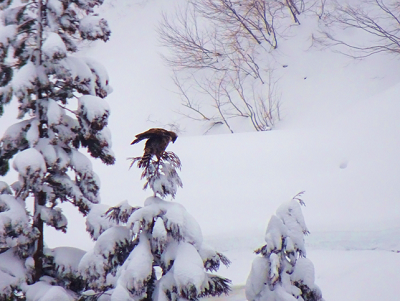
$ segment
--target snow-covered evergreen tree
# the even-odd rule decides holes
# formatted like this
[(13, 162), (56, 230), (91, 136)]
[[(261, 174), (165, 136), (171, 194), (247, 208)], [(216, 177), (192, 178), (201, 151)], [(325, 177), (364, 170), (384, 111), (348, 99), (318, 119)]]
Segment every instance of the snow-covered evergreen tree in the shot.
[[(8, 281), (0, 281), (0, 300), (24, 298), (28, 300), (71, 300), (76, 298), (81, 284), (76, 280), (77, 265), (84, 252), (70, 248), (45, 250), (43, 234), (44, 223), (58, 230), (66, 231), (67, 219), (57, 205), (61, 202), (70, 202), (86, 215), (93, 205), (99, 202), (99, 179), (93, 171), (90, 160), (78, 150), (82, 145), (93, 157), (100, 158), (105, 164), (113, 164), (115, 159), (111, 150), (110, 133), (106, 126), (110, 110), (104, 99), (111, 91), (107, 73), (102, 65), (88, 58), (73, 56), (82, 40), (108, 40), (110, 33), (106, 21), (94, 13), (94, 8), (102, 4), (102, 0), (23, 0), (7, 0), (0, 3), (1, 16), (0, 35), (0, 116), (4, 111), (4, 105), (14, 100), (19, 102), (19, 122), (9, 127), (0, 140), (0, 175), (6, 175), (12, 159), (12, 166), (19, 174), (18, 180), (9, 187), (6, 183), (0, 183), (0, 278)], [(31, 197), (34, 201), (33, 218), (27, 213), (25, 201)]]
[(311, 261), (306, 258), (306, 253), (304, 239), (304, 235), (309, 234), (302, 214), (301, 207), (304, 203), (300, 198), (301, 192), (290, 201), (281, 205), (276, 212), (271, 218), (267, 227), (265, 238), (266, 244), (254, 252), (261, 255), (254, 259), (251, 271), (246, 284), (246, 298), (250, 301), (323, 301), (321, 292), (319, 288), (315, 283), (314, 267)]
[(160, 160), (151, 162), (149, 169), (145, 168), (144, 175), (149, 186), (153, 191), (155, 195), (145, 200), (144, 207), (132, 207), (126, 202), (103, 211), (102, 218), (92, 210), (87, 219), (87, 226), (92, 236), (96, 241), (94, 249), (84, 255), (79, 265), (79, 271), (86, 285), (86, 300), (156, 300), (160, 301), (195, 300), (204, 296), (214, 296), (230, 292), (229, 280), (207, 272), (217, 271), (221, 263), (228, 265), (229, 260), (210, 246), (204, 243), (200, 226), (181, 204), (164, 200), (157, 196), (176, 195), (177, 182), (181, 184), (175, 168), (179, 165), (174, 164), (180, 160), (175, 154), (165, 153)]

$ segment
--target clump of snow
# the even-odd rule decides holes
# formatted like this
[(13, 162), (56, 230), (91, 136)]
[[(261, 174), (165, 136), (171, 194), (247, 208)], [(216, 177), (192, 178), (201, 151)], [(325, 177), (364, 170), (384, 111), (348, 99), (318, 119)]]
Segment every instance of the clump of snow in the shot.
[(55, 266), (56, 272), (60, 274), (78, 274), (78, 267), (79, 263), (86, 252), (80, 249), (71, 247), (58, 247), (53, 249), (44, 249), (44, 256), (50, 256), (53, 258), (53, 262)]
[(11, 188), (9, 186), (6, 182), (2, 181), (0, 181), (0, 194), (12, 194)]
[(85, 197), (88, 200), (93, 204), (96, 204), (100, 202), (100, 197), (99, 193), (100, 187), (100, 180), (98, 176), (93, 172), (89, 173), (87, 173), (83, 175), (77, 175), (80, 177), (76, 177), (76, 183), (79, 188), (81, 192)]
[(40, 281), (28, 286), (27, 285), (26, 294), (26, 299), (34, 301), (55, 301), (53, 300), (62, 301), (71, 301), (75, 300), (75, 299), (72, 293), (67, 291), (61, 286), (54, 286), (44, 281)]
[(134, 212), (128, 220), (128, 226), (132, 227), (135, 234), (139, 229), (139, 225), (144, 225), (144, 229), (155, 217), (160, 216), (164, 223), (165, 229), (176, 239), (183, 240), (196, 246), (196, 248), (200, 248), (203, 240), (201, 229), (197, 222), (194, 219), (181, 204), (175, 202), (165, 201), (157, 197), (150, 197), (146, 199), (144, 207)]
[[(196, 289), (197, 292), (200, 292), (206, 278), (205, 277), (203, 262), (197, 251), (193, 245), (185, 242), (180, 242), (177, 247), (175, 260), (173, 265), (172, 272), (174, 276), (179, 291), (186, 290), (193, 285)], [(190, 295), (190, 292), (187, 293)]]
[(59, 169), (61, 170), (65, 170), (69, 167), (70, 163), (70, 157), (65, 150), (61, 147), (57, 145), (54, 145), (54, 148), (56, 152), (57, 156), (57, 164)]
[(14, 95), (19, 98), (22, 99), (32, 91), (34, 91), (36, 87), (35, 88), (35, 83), (38, 77), (36, 69), (36, 67), (33, 62), (29, 62), (22, 67), (21, 67), (14, 77), (13, 76), (12, 84)]
[(28, 143), (25, 137), (27, 132), (30, 128), (31, 124), (31, 120), (26, 120), (16, 123), (6, 129), (4, 135), (0, 141), (1, 145), (1, 149), (2, 153), (13, 153), (17, 148), (17, 150), (21, 148), (26, 148)]
[[(30, 219), (25, 209), (25, 205), (23, 201), (7, 194), (0, 194), (0, 249), (7, 250), (7, 249), (16, 247), (16, 251), (26, 255), (27, 250), (26, 246), (36, 239), (38, 233), (36, 229), (31, 229), (30, 224)], [(11, 230), (15, 235), (11, 236), (7, 235)]]
[(40, 152), (33, 148), (29, 148), (17, 154), (13, 162), (13, 167), (19, 174), (32, 183), (33, 183), (38, 179), (40, 179), (44, 177), (46, 170), (46, 164), (44, 158)]
[(287, 235), (290, 239), (300, 251), (300, 255), (305, 255), (304, 236), (309, 233), (309, 232), (305, 223), (300, 204), (297, 200), (293, 199), (288, 202), (281, 205), (277, 210), (276, 214), (282, 221), (285, 226), (287, 231)]
[(49, 99), (48, 102), (47, 111), (47, 115), (48, 125), (50, 126), (61, 123), (64, 113), (63, 111), (56, 101), (52, 99)]
[(137, 298), (143, 298), (146, 294), (146, 286), (152, 275), (153, 269), (153, 256), (151, 252), (150, 244), (148, 239), (144, 233), (142, 233), (139, 239), (139, 243), (134, 249), (119, 270), (117, 275), (118, 279), (117, 284), (127, 289), (131, 294)]
[(64, 11), (63, 5), (62, 2), (61, 2), (57, 0), (48, 0), (46, 5), (49, 10), (53, 12), (58, 16), (61, 16)]
[(78, 87), (79, 92), (83, 92), (88, 93), (95, 96), (95, 90), (93, 78), (93, 74), (87, 64), (80, 58), (71, 56), (67, 56), (67, 57), (63, 59), (57, 64), (55, 64), (55, 68), (58, 75), (62, 78), (72, 78)]
[(12, 38), (16, 35), (16, 31), (17, 27), (16, 25), (6, 25), (8, 26), (1, 27), (0, 30), (0, 43), (4, 46), (0, 48), (2, 49), (3, 47), (6, 48)]
[(151, 239), (152, 248), (155, 252), (159, 254), (163, 253), (165, 247), (168, 239), (167, 232), (165, 228), (163, 220), (161, 218), (157, 218), (154, 224), (154, 226), (152, 232), (152, 241)]
[(105, 41), (107, 41), (111, 32), (105, 19), (98, 16), (86, 16), (80, 20), (79, 28), (82, 38), (90, 40), (94, 40), (101, 39)]
[(95, 251), (91, 250), (86, 253), (82, 258), (78, 266), (79, 275), (81, 276), (83, 280), (88, 282), (91, 288), (100, 288), (108, 284), (106, 277), (104, 277), (104, 271), (107, 269), (106, 264), (102, 255), (94, 252)]
[(131, 240), (131, 235), (130, 231), (126, 227), (120, 226), (115, 226), (108, 229), (102, 233), (96, 242), (94, 249), (95, 252), (104, 256), (107, 257), (115, 250), (116, 246), (125, 244)]
[(60, 36), (56, 33), (52, 32), (49, 32), (47, 37), (44, 41), (42, 47), (42, 51), (45, 58), (45, 59), (49, 60), (53, 62), (61, 59), (66, 57), (67, 53), (67, 50), (65, 45), (63, 41)]
[(50, 144), (49, 145), (50, 140), (44, 138), (39, 140), (38, 145), (37, 143), (36, 148), (42, 155), (43, 156), (47, 166), (51, 167), (55, 165), (56, 165), (58, 159), (56, 151), (54, 146)]
[(96, 77), (96, 94), (102, 98), (106, 96), (112, 92), (112, 88), (109, 84), (109, 77), (107, 71), (103, 65), (96, 61), (90, 58), (83, 58), (83, 59)]
[(41, 213), (40, 214), (41, 219), (48, 225), (53, 227), (58, 230), (62, 230), (64, 232), (66, 231), (67, 223), (67, 218), (62, 213), (62, 209), (60, 208), (51, 208), (43, 206), (39, 206), (37, 212), (37, 214)]
[(4, 23), (4, 25), (17, 24), (19, 20), (18, 20), (21, 15), (21, 13), (27, 8), (23, 5), (17, 6), (16, 5), (9, 7), (9, 5), (4, 6), (6, 7), (1, 7), (2, 11), (4, 8), (4, 12), (1, 16), (2, 20)]
[(90, 160), (84, 155), (78, 151), (73, 149), (71, 152), (70, 157), (70, 163), (72, 167), (78, 174), (83, 175), (90, 174), (93, 172), (92, 169), (92, 164)]
[(131, 233), (126, 227), (120, 226), (115, 226), (108, 229), (100, 235), (92, 251), (86, 253), (81, 260), (78, 267), (79, 273), (87, 284), (89, 288), (104, 290), (105, 288), (115, 284), (115, 280), (114, 277), (116, 273), (117, 264), (121, 259), (122, 254), (126, 253), (129, 248), (131, 241)]
[(39, 139), (39, 121), (37, 118), (33, 118), (31, 121), (31, 125), (28, 131), (27, 132), (25, 137), (28, 142), (30, 146), (30, 147), (34, 147), (37, 143)]
[(95, 123), (100, 125), (95, 130), (101, 130), (107, 123), (107, 119), (110, 113), (110, 107), (106, 101), (98, 97), (90, 95), (85, 95), (81, 97), (80, 96), (78, 104), (79, 110), (79, 114), (85, 116), (90, 123)]
[(265, 235), (265, 239), (268, 252), (272, 252), (274, 250), (278, 250), (278, 251), (282, 249), (282, 236), (283, 234), (286, 238), (286, 228), (281, 220), (277, 216), (273, 215), (270, 219), (269, 224), (268, 222), (267, 230)]
[(114, 153), (111, 148), (112, 147), (111, 132), (107, 126), (105, 126), (102, 130), (97, 132), (96, 135), (95, 135), (98, 140), (100, 144), (103, 148), (103, 152), (104, 152), (114, 157)]
[(23, 263), (24, 261), (17, 257), (13, 249), (10, 249), (0, 254), (0, 299), (7, 300), (5, 296), (9, 296), (12, 291), (12, 287), (18, 285), (23, 282), (26, 274), (26, 270)]
[(313, 287), (315, 282), (315, 271), (313, 263), (307, 258), (303, 257), (300, 257), (297, 261), (293, 272), (291, 276), (292, 281), (300, 281), (304, 283), (306, 285), (310, 287)]

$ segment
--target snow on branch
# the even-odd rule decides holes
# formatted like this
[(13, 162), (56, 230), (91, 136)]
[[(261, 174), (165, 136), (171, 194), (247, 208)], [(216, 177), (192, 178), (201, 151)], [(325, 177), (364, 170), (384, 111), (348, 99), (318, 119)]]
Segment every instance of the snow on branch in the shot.
[(24, 120), (9, 127), (4, 134), (0, 141), (0, 175), (4, 175), (8, 172), (9, 168), (9, 164), (8, 162), (18, 151), (26, 149), (29, 146), (27, 138), (26, 140), (26, 135), (31, 126), (31, 120)]
[(173, 263), (165, 276), (163, 276), (157, 285), (155, 293), (160, 297), (164, 296), (165, 300), (175, 300), (182, 298), (189, 300), (198, 300), (198, 298), (209, 296), (218, 296), (222, 294), (228, 294), (230, 290), (230, 280), (218, 276), (205, 273), (202, 260), (194, 246), (184, 242), (175, 244), (174, 256), (175, 255)]
[[(178, 174), (177, 169), (181, 169), (181, 164), (180, 160), (178, 156), (172, 152), (164, 152), (162, 156), (157, 160), (150, 160), (148, 165), (143, 166), (144, 168), (143, 172), (141, 177), (146, 179), (143, 189), (150, 187), (154, 193), (155, 196), (158, 195), (164, 198), (170, 194), (174, 199), (178, 188), (183, 186), (182, 182)], [(136, 157), (131, 159), (131, 166), (136, 162), (138, 162), (138, 167), (143, 157)]]
[(36, 228), (31, 228), (30, 223), (31, 221), (25, 208), (25, 204), (22, 200), (7, 194), (0, 194), (0, 253), (11, 248), (16, 248), (16, 251), (24, 257), (28, 255), (29, 249), (39, 234)]
[(46, 60), (49, 60), (50, 62), (54, 62), (61, 59), (66, 57), (67, 55), (67, 50), (65, 45), (63, 41), (60, 36), (56, 33), (52, 32), (50, 32), (44, 42), (43, 41), (42, 50), (43, 54)]
[(108, 229), (101, 234), (97, 240), (93, 250), (85, 254), (79, 264), (78, 270), (80, 274), (85, 282), (87, 287), (91, 289), (104, 290), (112, 286), (115, 282), (114, 278), (117, 271), (117, 267), (123, 263), (132, 249), (132, 237), (130, 231), (126, 227), (120, 226), (115, 226)]
[(11, 296), (13, 296), (14, 288), (18, 287), (20, 283), (24, 282), (26, 277), (26, 270), (25, 262), (19, 258), (14, 249), (10, 249), (4, 252), (0, 252), (0, 300), (12, 300), (14, 299), (7, 299)]
[[(79, 186), (66, 174), (62, 175), (56, 174), (50, 174), (46, 179), (47, 183), (51, 186), (52, 194), (48, 195), (49, 201), (54, 202), (58, 199), (62, 201), (69, 201), (78, 207), (79, 211), (86, 215), (90, 209), (93, 203), (89, 199), (85, 197)], [(96, 203), (98, 202), (96, 199)]]
[(100, 39), (104, 41), (108, 40), (111, 33), (110, 29), (109, 29), (107, 21), (105, 19), (98, 16), (88, 16), (80, 20), (79, 30), (82, 38), (84, 39), (91, 40), (96, 40)]
[(0, 194), (6, 194), (10, 195), (12, 194), (12, 190), (11, 189), (7, 183), (3, 181), (0, 181)]
[(75, 299), (73, 294), (64, 288), (60, 286), (52, 285), (44, 281), (40, 281), (30, 285), (29, 285), (26, 291), (26, 300), (46, 300), (69, 301), (74, 301)]
[(181, 204), (173, 202), (165, 201), (157, 197), (148, 197), (145, 202), (145, 207), (144, 207), (137, 210), (129, 217), (127, 225), (133, 229), (133, 233), (137, 234), (152, 228), (155, 220), (159, 217), (162, 219), (166, 231), (171, 237), (178, 241), (184, 240), (200, 248), (203, 240), (200, 226)]
[(43, 262), (46, 275), (50, 276), (58, 280), (58, 284), (62, 283), (65, 288), (74, 290), (83, 288), (83, 284), (78, 272), (78, 266), (80, 261), (86, 252), (82, 250), (76, 248), (70, 247), (59, 247), (52, 249), (44, 249), (44, 258)]
[(119, 270), (117, 276), (118, 277), (117, 286), (121, 286), (134, 296), (139, 299), (146, 297), (146, 290), (148, 282), (151, 280), (153, 273), (153, 255), (152, 255), (149, 241), (144, 233), (140, 235), (138, 244), (133, 250), (122, 266)]
[(113, 221), (117, 224), (122, 223), (127, 223), (129, 218), (132, 214), (132, 213), (141, 208), (142, 207), (133, 207), (129, 205), (127, 201), (122, 201), (119, 205), (109, 208), (105, 213), (109, 219)]
[(40, 152), (33, 148), (29, 148), (19, 153), (16, 157), (13, 162), (13, 168), (20, 174), (24, 181), (23, 186), (28, 187), (34, 191), (39, 191), (41, 187), (41, 181), (44, 176), (47, 169), (45, 161), (43, 157)]
[(227, 257), (220, 253), (215, 251), (210, 245), (203, 243), (202, 242), (200, 249), (198, 250), (201, 257), (203, 261), (204, 268), (208, 271), (216, 271), (219, 269), (221, 261), (225, 266), (229, 266), (231, 262)]
[(51, 208), (43, 206), (39, 206), (37, 213), (38, 214), (40, 214), (41, 219), (48, 225), (56, 229), (56, 230), (60, 230), (65, 233), (66, 233), (67, 225), (67, 219), (62, 212), (61, 208)]
[(108, 229), (100, 236), (96, 242), (94, 249), (96, 253), (103, 255), (105, 257), (110, 257), (113, 253), (117, 253), (115, 249), (121, 248), (129, 244), (131, 240), (131, 234), (129, 230), (125, 227), (119, 226), (115, 226)]
[(35, 92), (37, 88), (37, 82), (38, 78), (36, 66), (32, 62), (28, 62), (26, 65), (21, 68), (13, 78), (12, 82), (12, 86), (14, 94), (25, 106), (27, 103), (23, 101), (25, 97), (30, 94)]
[(86, 229), (94, 240), (97, 240), (100, 235), (105, 231), (110, 228), (119, 224), (113, 219), (108, 217), (107, 214), (112, 208), (102, 204), (97, 204), (92, 206), (87, 216), (86, 221)]
[(110, 108), (107, 102), (100, 98), (95, 96), (89, 95), (85, 95), (81, 97), (80, 96), (78, 106), (79, 108), (77, 113), (87, 124), (87, 126), (94, 130), (99, 131), (103, 129), (107, 125), (110, 112)]
[(104, 66), (98, 62), (92, 59), (88, 58), (82, 58), (90, 69), (95, 78), (96, 88), (95, 86), (96, 91), (96, 95), (102, 98), (106, 97), (106, 96), (112, 92), (112, 88), (109, 84), (109, 77), (107, 72)]

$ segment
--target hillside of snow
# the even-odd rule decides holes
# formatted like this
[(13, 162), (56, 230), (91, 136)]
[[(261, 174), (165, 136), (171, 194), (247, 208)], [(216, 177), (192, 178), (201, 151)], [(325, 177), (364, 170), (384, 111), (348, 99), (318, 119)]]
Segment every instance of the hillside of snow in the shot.
[[(214, 129), (211, 135), (201, 135), (207, 129), (175, 113), (181, 109), (169, 72), (159, 54), (166, 50), (160, 48), (155, 30), (162, 10), (173, 10), (173, 5), (167, 0), (134, 1), (108, 0), (100, 12), (107, 19), (112, 30), (110, 42), (85, 45), (81, 52), (103, 63), (108, 71), (114, 91), (107, 99), (111, 109), (110, 127), (113, 137), (113, 147), (117, 160), (114, 166), (105, 166), (94, 160), (94, 168), (102, 181), (101, 202), (112, 206), (126, 200), (132, 205), (141, 206), (150, 192), (142, 190), (141, 171), (134, 167), (130, 171), (128, 158), (141, 155), (143, 144), (129, 146), (135, 135), (151, 127), (166, 127), (170, 124), (179, 125), (178, 141), (167, 148), (179, 156), (183, 164), (181, 174), (183, 189), (178, 190), (176, 201), (182, 204), (200, 225), (205, 239), (230, 258), (232, 265), (219, 273), (233, 280), (233, 284), (239, 287), (230, 300), (245, 300), (240, 287), (244, 285), (254, 256), (252, 251), (263, 244), (264, 235), (269, 219), (281, 203), (304, 191), (304, 217), (311, 233), (307, 239), (308, 257), (315, 265), (316, 280), (326, 300), (354, 301), (397, 300), (400, 293), (398, 284), (400, 264), (400, 161), (399, 157), (400, 141), (400, 78), (398, 57), (385, 55), (373, 56), (359, 62), (330, 51), (311, 48), (311, 33), (317, 31), (316, 22), (305, 20), (301, 26), (291, 28), (290, 37), (283, 42), (274, 54), (278, 83), (282, 96), (282, 119), (271, 132), (248, 132), (245, 125), (235, 124), (237, 133), (230, 135), (224, 127)], [(64, 205), (69, 220), (68, 233), (64, 234), (47, 229), (47, 242), (50, 247), (66, 245), (88, 250), (92, 245), (83, 220), (72, 206)], [(9, 106), (0, 121), (0, 135), (14, 120), (16, 109)], [(11, 184), (15, 179), (15, 173), (11, 173), (4, 178)]]

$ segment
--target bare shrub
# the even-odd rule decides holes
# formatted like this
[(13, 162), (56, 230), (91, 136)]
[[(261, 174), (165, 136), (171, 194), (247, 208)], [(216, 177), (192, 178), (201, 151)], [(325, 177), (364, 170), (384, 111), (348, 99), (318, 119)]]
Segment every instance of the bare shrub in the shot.
[[(314, 40), (320, 45), (334, 49), (336, 51), (354, 58), (364, 58), (374, 54), (383, 53), (400, 54), (400, 2), (393, 0), (362, 0), (356, 3), (344, 3), (334, 0), (332, 3), (330, 11), (323, 19), (326, 30), (322, 31), (321, 36), (314, 36)], [(363, 39), (351, 38), (353, 39), (345, 39), (342, 35), (334, 34), (335, 29), (352, 30), (359, 33), (368, 38), (367, 42)], [(333, 32), (327, 29), (333, 27)], [(352, 36), (357, 37), (357, 35)]]
[(182, 105), (189, 110), (189, 114), (183, 113), (194, 120), (209, 122), (210, 128), (223, 123), (233, 134), (232, 118), (248, 118), (253, 128), (258, 131), (270, 130), (280, 118), (280, 95), (277, 90), (277, 81), (274, 77), (268, 61), (271, 51), (278, 47), (278, 39), (284, 35), (284, 30), (295, 24), (300, 24), (298, 17), (301, 13), (315, 6), (318, 1), (292, 0), (273, 1), (259, 0), (202, 0), (194, 1), (190, 0), (187, 5), (178, 9), (173, 16), (164, 15), (158, 30), (161, 43), (170, 50), (170, 54), (163, 57), (174, 71), (174, 82), (182, 99)]

